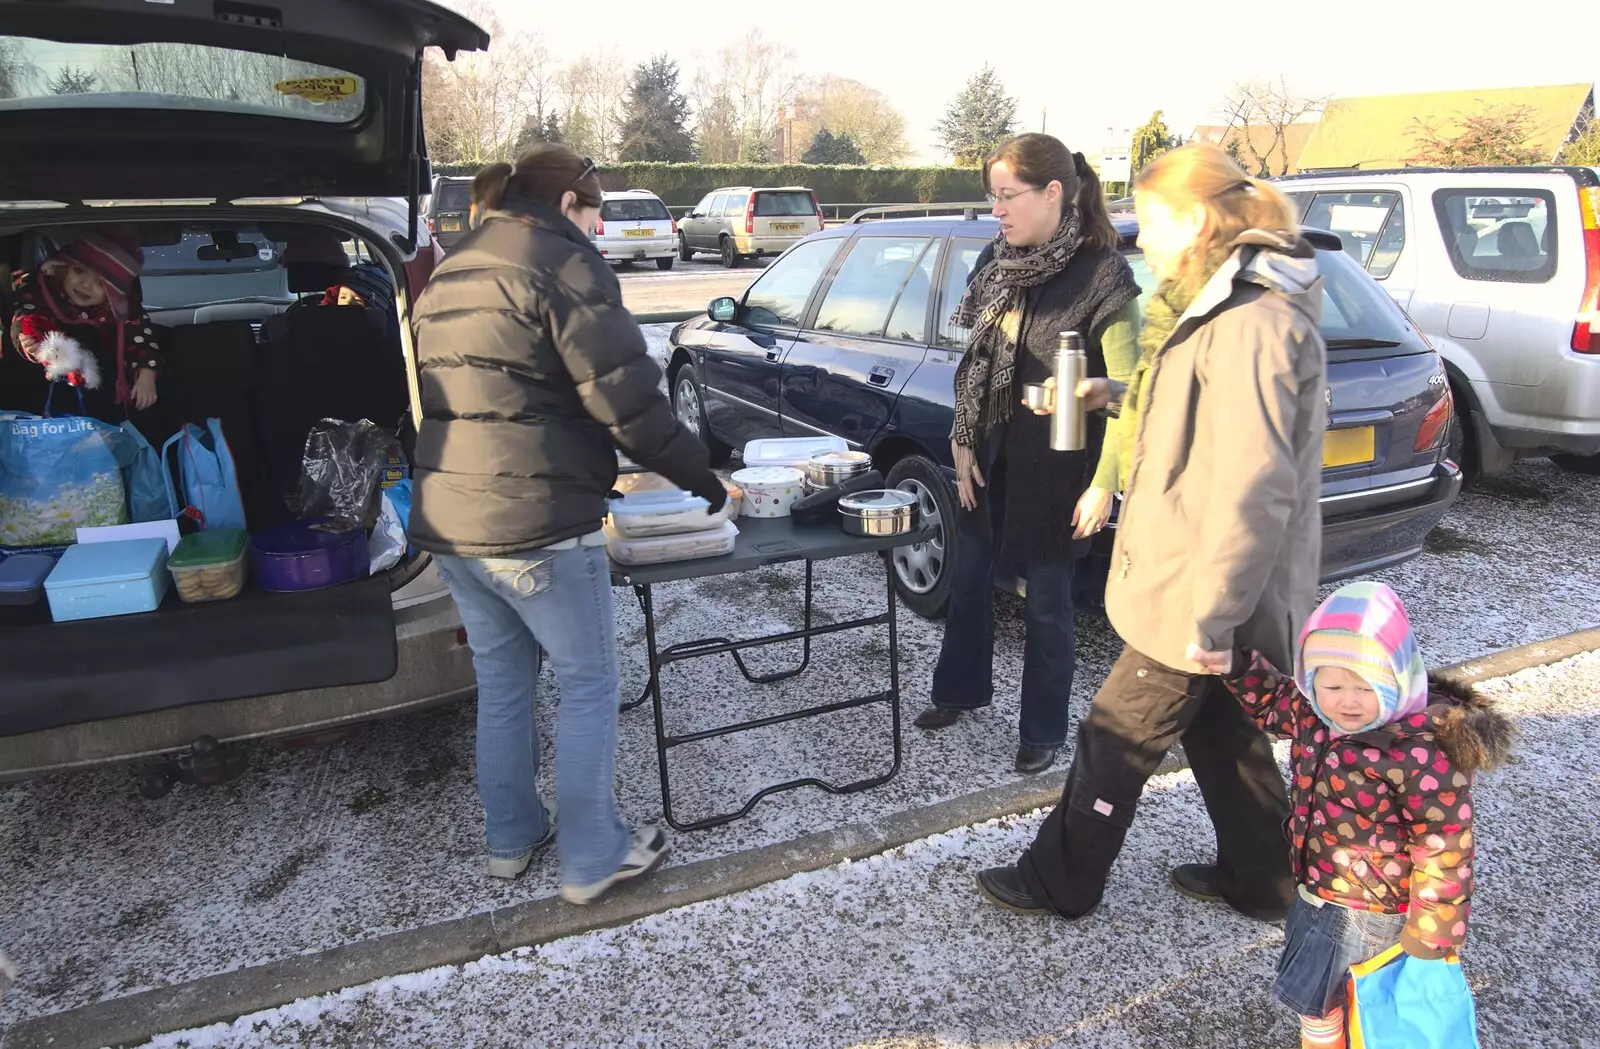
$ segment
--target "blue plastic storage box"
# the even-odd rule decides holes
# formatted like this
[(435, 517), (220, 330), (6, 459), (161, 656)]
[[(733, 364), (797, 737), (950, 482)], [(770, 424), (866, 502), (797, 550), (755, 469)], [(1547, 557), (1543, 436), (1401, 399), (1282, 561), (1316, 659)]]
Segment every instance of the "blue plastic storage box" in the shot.
[(44, 584), (53, 621), (66, 622), (155, 611), (165, 598), (169, 583), (167, 569), (168, 548), (165, 539), (147, 538), (100, 543), (78, 544), (67, 549)]

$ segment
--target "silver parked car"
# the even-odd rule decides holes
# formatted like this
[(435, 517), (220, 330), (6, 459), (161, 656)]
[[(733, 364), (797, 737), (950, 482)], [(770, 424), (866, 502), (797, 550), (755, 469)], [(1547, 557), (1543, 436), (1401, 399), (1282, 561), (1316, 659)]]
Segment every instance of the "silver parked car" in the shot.
[(614, 263), (654, 261), (661, 270), (671, 269), (678, 257), (677, 226), (663, 200), (648, 190), (630, 189), (604, 192), (600, 216), (592, 240), (602, 256)]
[(1444, 358), (1459, 412), (1452, 453), (1468, 472), (1498, 473), (1520, 458), (1548, 456), (1567, 469), (1600, 474), (1600, 174), (1591, 168), (1546, 166), (1372, 171), (1294, 176), (1279, 183), (1298, 204), (1302, 223), (1338, 232), (1348, 251), (1409, 314)]
[(687, 263), (699, 252), (715, 252), (724, 267), (732, 268), (748, 257), (776, 256), (824, 226), (821, 209), (814, 191), (806, 187), (793, 186), (772, 188), (732, 187), (715, 190), (705, 196), (679, 226), (679, 257)]
[[(51, 63), (130, 72), (154, 50), (178, 66), (256, 68), (269, 57), (278, 78), (243, 87), (154, 75), (132, 90), (112, 75), (84, 93), (54, 94), (43, 76), (23, 76), (0, 103), (0, 138), (13, 148), (0, 186), (0, 260), (16, 271), (32, 270), (84, 227), (117, 224), (148, 249), (142, 295), (173, 368), (162, 371), (153, 424), (170, 428), (218, 417), (227, 436), (246, 513), (290, 514), (271, 466), (284, 446), (296, 471), (310, 419), (368, 417), (398, 429), (401, 446), (412, 447), (418, 406), (409, 340), (409, 305), (432, 270), (434, 244), (417, 218), (428, 165), (416, 142), (423, 98), (413, 70), (424, 47), (454, 53), (488, 48), (489, 35), (465, 18), (425, 0), (373, 0), (330, 13), (319, 0), (274, 0), (272, 33), (243, 17), (165, 3), (119, 5), (115, 20), (99, 0), (0, 0), (1, 42), (31, 68)], [(307, 736), (473, 695), (475, 679), (459, 616), (428, 555), (414, 551), (388, 571), (313, 593), (273, 594), (251, 584), (234, 599), (189, 607), (170, 597), (155, 613), (57, 624), (40, 603), (9, 610), (0, 637), (0, 781), (120, 761), (151, 761), (140, 788), (152, 798), (170, 789), (173, 777), (204, 783), (238, 774), (241, 740)], [(391, 338), (362, 315), (311, 309), (354, 257), (381, 265), (399, 290)], [(22, 407), (32, 376), (0, 368), (0, 410)], [(285, 245), (345, 243), (346, 257), (285, 263)], [(372, 414), (344, 414), (338, 399), (375, 406)], [(58, 147), (64, 135), (78, 144), (68, 157)]]

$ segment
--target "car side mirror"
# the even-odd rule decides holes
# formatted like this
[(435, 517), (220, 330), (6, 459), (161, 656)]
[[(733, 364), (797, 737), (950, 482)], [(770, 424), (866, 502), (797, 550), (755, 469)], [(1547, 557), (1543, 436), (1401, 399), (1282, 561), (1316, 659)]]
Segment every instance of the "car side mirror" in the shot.
[(703, 217), (703, 214), (697, 211), (693, 211), (685, 217), (692, 219), (700, 218)]
[(734, 298), (725, 296), (714, 299), (710, 302), (707, 309), (707, 314), (711, 319), (720, 323), (727, 323), (733, 321), (737, 315), (738, 303)]

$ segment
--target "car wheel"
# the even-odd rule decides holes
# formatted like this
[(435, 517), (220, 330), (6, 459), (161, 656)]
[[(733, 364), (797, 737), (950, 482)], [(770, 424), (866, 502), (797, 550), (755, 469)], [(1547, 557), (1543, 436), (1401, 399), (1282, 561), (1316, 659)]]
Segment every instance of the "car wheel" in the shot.
[(731, 458), (732, 447), (717, 439), (712, 433), (705, 411), (697, 375), (692, 365), (684, 363), (674, 375), (672, 402), (673, 411), (679, 422), (701, 439), (710, 451), (711, 466), (722, 466)]
[(955, 493), (934, 462), (923, 456), (913, 455), (902, 459), (892, 468), (886, 482), (888, 487), (908, 491), (918, 499), (918, 521), (935, 529), (933, 537), (924, 542), (894, 549), (891, 554), (897, 592), (901, 601), (922, 618), (937, 619), (945, 615), (949, 599), (949, 578), (955, 538)]
[(723, 237), (720, 242), (721, 254), (721, 263), (724, 268), (729, 269), (736, 268), (740, 263), (741, 257), (735, 249), (735, 246), (731, 238)]
[(679, 240), (679, 251), (678, 256), (679, 260), (687, 263), (693, 260), (695, 253), (688, 244), (686, 236), (680, 233)]
[(677, 260), (672, 257), (662, 257), (656, 259), (656, 264), (659, 270), (666, 271), (671, 270)]
[(1600, 475), (1600, 455), (1594, 456), (1563, 455), (1552, 455), (1550, 459), (1560, 468), (1567, 471), (1590, 476)]
[(1466, 401), (1452, 385), (1452, 395), (1455, 408), (1450, 420), (1446, 446), (1446, 456), (1460, 468), (1464, 479), (1469, 479), (1476, 476), (1477, 468), (1474, 450), (1470, 438), (1471, 420), (1466, 414)]

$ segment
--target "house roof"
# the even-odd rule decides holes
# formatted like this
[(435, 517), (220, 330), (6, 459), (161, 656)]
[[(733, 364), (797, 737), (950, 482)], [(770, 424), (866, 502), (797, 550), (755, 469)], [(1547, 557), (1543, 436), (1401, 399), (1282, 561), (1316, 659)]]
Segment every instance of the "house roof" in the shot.
[(1445, 135), (1460, 131), (1459, 116), (1494, 107), (1526, 106), (1534, 111), (1532, 144), (1546, 162), (1554, 161), (1592, 92), (1593, 84), (1571, 84), (1539, 87), (1501, 88), (1338, 99), (1328, 105), (1298, 161), (1301, 171), (1363, 169), (1404, 167), (1418, 147), (1413, 131), (1417, 122), (1436, 123)]
[[(1285, 127), (1284, 142), (1282, 146), (1277, 143), (1273, 127), (1265, 125), (1203, 125), (1195, 127), (1191, 140), (1213, 143), (1226, 149), (1231, 141), (1239, 143), (1241, 156), (1247, 168), (1251, 166), (1254, 157), (1258, 156), (1268, 161), (1271, 175), (1294, 174), (1300, 170), (1300, 157), (1316, 125), (1312, 123), (1296, 123)], [(1287, 163), (1285, 164), (1285, 147), (1287, 147)]]

